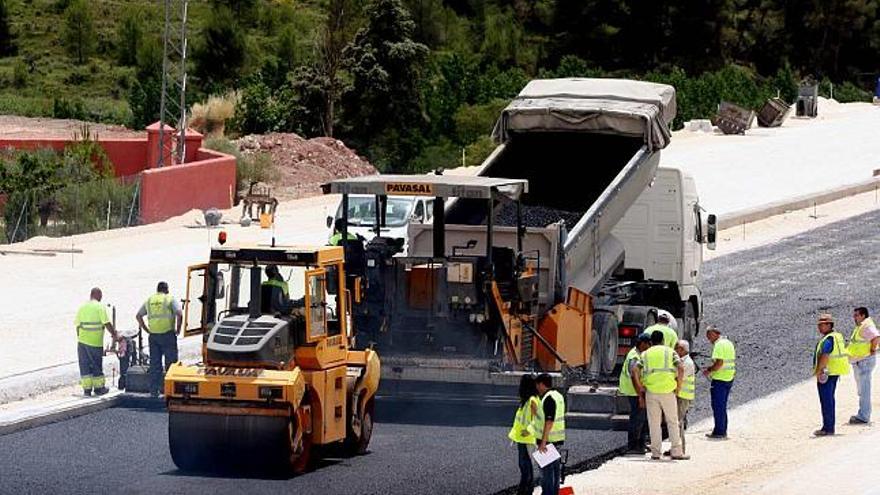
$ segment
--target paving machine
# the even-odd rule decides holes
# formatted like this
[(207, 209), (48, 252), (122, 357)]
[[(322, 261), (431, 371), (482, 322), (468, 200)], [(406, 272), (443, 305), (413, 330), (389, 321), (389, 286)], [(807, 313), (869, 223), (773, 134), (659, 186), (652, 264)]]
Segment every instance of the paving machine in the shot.
[[(347, 274), (348, 265), (341, 247), (269, 247), (261, 246), (212, 248), (209, 263), (190, 267), (184, 313), (187, 335), (203, 334), (203, 362), (196, 365), (173, 364), (166, 374), (164, 388), (169, 416), (169, 446), (174, 463), (183, 470), (233, 471), (238, 470), (307, 470), (313, 458), (331, 449), (348, 456), (366, 452), (373, 428), (373, 400), (379, 384), (380, 365), (377, 353), (371, 349), (353, 350), (355, 337), (350, 310), (361, 302), (360, 277)], [(265, 283), (264, 273), (269, 266), (286, 281)], [(190, 316), (197, 316), (197, 322), (190, 327)]]
[[(347, 203), (351, 194), (374, 196), (376, 203), (375, 236), (365, 247), (368, 302), (356, 315), (361, 331), (357, 346), (375, 348), (383, 354), (382, 397), (388, 399), (502, 402), (513, 400), (522, 373), (540, 370), (553, 372), (561, 382), (560, 368), (587, 365), (591, 343), (591, 297), (576, 288), (569, 288), (559, 303), (546, 305), (546, 294), (555, 292), (554, 282), (558, 267), (548, 266), (548, 249), (558, 249), (560, 237), (526, 236), (520, 200), (528, 191), (528, 180), (481, 177), (426, 175), (422, 176), (386, 175), (340, 179), (324, 185), (323, 192), (342, 194), (342, 219), (348, 211)], [(417, 228), (424, 236), (410, 236), (410, 250), (406, 253), (382, 234), (384, 203), (396, 195), (433, 197), (433, 223)], [(484, 225), (447, 225), (446, 218), (449, 202), (462, 197), (480, 206), (486, 220)]]

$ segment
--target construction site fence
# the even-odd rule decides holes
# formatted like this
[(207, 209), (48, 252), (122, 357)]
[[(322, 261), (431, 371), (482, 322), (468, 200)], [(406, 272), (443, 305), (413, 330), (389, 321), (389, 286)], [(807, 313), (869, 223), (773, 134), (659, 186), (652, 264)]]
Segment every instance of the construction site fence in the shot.
[(139, 204), (140, 178), (136, 176), (127, 178), (111, 178), (71, 185), (58, 189), (36, 188), (11, 192), (0, 195), (0, 245), (24, 241), (37, 236), (60, 237), (137, 225), (140, 220)]

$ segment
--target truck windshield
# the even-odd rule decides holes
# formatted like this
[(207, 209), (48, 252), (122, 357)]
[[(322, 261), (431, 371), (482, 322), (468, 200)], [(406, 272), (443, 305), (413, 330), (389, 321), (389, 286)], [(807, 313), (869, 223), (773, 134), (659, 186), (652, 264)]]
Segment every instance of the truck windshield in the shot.
[[(370, 226), (375, 224), (376, 217), (375, 204), (375, 198), (371, 196), (367, 197), (349, 197), (348, 216), (348, 224), (352, 226)], [(386, 225), (389, 227), (399, 227), (404, 225), (408, 222), (414, 202), (410, 199), (389, 197), (387, 201), (386, 212)], [(341, 217), (341, 204), (336, 217)]]

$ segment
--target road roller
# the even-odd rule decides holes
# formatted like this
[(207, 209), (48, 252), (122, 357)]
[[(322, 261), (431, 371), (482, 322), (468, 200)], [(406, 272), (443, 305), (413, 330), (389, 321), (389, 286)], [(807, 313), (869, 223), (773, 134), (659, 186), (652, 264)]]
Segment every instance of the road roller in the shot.
[[(168, 413), (170, 454), (178, 468), (189, 471), (307, 471), (317, 457), (331, 452), (351, 457), (366, 452), (373, 429), (373, 404), (380, 377), (380, 359), (373, 349), (355, 350), (356, 333), (352, 327), (352, 308), (361, 303), (362, 276), (352, 272), (362, 272), (358, 259), (346, 259), (343, 247), (245, 246), (219, 246), (211, 249), (209, 262), (189, 267), (184, 313), (186, 335), (202, 335), (202, 362), (194, 365), (174, 363), (166, 373), (164, 387)], [(358, 249), (344, 250), (357, 255)]]

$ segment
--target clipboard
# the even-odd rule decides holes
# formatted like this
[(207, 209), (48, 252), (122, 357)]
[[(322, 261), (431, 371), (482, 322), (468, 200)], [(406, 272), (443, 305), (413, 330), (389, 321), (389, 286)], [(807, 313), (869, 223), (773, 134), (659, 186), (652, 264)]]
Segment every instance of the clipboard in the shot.
[(543, 468), (549, 464), (561, 458), (561, 455), (553, 444), (547, 444), (546, 448), (546, 452), (542, 452), (537, 449), (531, 454), (533, 458), (540, 468)]

